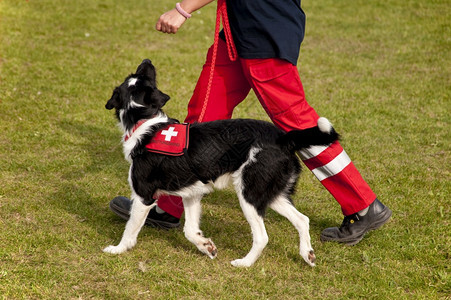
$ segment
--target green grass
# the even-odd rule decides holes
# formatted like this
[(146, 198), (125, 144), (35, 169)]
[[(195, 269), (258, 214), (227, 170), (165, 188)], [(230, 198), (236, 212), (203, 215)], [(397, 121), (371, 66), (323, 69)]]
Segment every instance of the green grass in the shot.
[[(310, 218), (312, 242), (318, 259), (316, 268), (309, 268), (298, 255), (298, 239), (295, 230), (288, 221), (272, 212), (268, 213), (266, 224), (270, 241), (262, 256), (252, 268), (233, 268), (229, 262), (246, 254), (251, 244), (250, 229), (240, 211), (236, 197), (231, 191), (220, 191), (205, 197), (202, 229), (219, 247), (218, 259), (211, 260), (197, 251), (184, 237), (182, 229), (167, 232), (144, 227), (135, 249), (120, 256), (102, 254), (102, 248), (119, 240), (125, 224), (108, 210), (108, 201), (116, 195), (128, 195), (127, 176), (128, 165), (123, 158), (119, 133), (112, 113), (103, 108), (114, 87), (145, 58), (151, 58), (159, 71), (159, 87), (172, 97), (165, 110), (170, 116), (181, 119), (185, 117), (186, 107), (213, 36), (215, 5), (207, 6), (193, 16), (177, 35), (164, 35), (153, 30), (159, 15), (175, 5), (170, 1), (142, 0), (131, 1), (1, 0), (0, 5), (0, 266), (0, 297), (6, 299), (88, 299), (172, 299), (189, 298), (252, 299), (450, 299), (450, 146), (451, 30), (449, 1), (390, 0), (386, 1), (302, 1), (307, 15), (307, 31), (298, 66), (310, 104), (322, 115), (329, 118), (343, 137), (342, 144), (381, 200), (393, 210), (393, 219), (380, 230), (371, 233), (355, 247), (319, 242), (321, 229), (341, 223), (340, 207), (307, 170), (301, 177), (294, 204)], [(235, 117), (267, 118), (254, 96), (250, 95), (236, 110)]]

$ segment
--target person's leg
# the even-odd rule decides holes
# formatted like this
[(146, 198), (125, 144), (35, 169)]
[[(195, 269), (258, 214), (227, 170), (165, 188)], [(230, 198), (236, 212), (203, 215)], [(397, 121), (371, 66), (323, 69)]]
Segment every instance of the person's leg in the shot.
[[(188, 105), (188, 113), (185, 122), (189, 123), (213, 121), (223, 119), (230, 119), (234, 108), (242, 101), (243, 101), (250, 91), (250, 87), (242, 72), (240, 61), (230, 61), (225, 42), (220, 39), (219, 42), (210, 95), (208, 101), (205, 103), (206, 92), (209, 81), (212, 59), (213, 45), (209, 50), (207, 54), (206, 61)], [(183, 212), (183, 202), (181, 197), (164, 195), (158, 198), (158, 207), (176, 218), (180, 218)], [(206, 105), (205, 113), (202, 120), (198, 120), (204, 105)]]
[(251, 88), (243, 74), (239, 57), (236, 61), (231, 61), (228, 56), (227, 47), (223, 40), (219, 39), (217, 54), (212, 83), (210, 95), (206, 105), (206, 110), (203, 120), (198, 120), (206, 100), (205, 100), (211, 69), (213, 46), (208, 51), (205, 64), (198, 80), (192, 96), (188, 104), (188, 112), (184, 122), (190, 123), (199, 122), (205, 122), (231, 118), (235, 107), (246, 98)]
[[(243, 70), (259, 100), (267, 113), (276, 126), (286, 131), (309, 128), (317, 125), (318, 115), (305, 99), (303, 88), (297, 68), (288, 62), (278, 59), (241, 59)], [(376, 196), (360, 174), (338, 141), (326, 147), (311, 147), (300, 152), (301, 158), (306, 165), (339, 203), (345, 216), (350, 216), (368, 208), (371, 204), (375, 202)]]

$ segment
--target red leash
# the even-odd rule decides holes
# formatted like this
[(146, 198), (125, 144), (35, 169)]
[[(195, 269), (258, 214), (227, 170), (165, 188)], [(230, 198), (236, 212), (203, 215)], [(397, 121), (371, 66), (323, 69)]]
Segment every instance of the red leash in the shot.
[(221, 17), (223, 23), (225, 38), (227, 46), (228, 54), (230, 60), (234, 61), (238, 58), (236, 49), (230, 29), (228, 17), (227, 12), (226, 0), (218, 0), (216, 19), (215, 34), (213, 48), (211, 68), (209, 76), (209, 79), (206, 94), (202, 108), (201, 112), (198, 118), (198, 122), (202, 122), (206, 110), (210, 95), (213, 77), (216, 60), (217, 52), (219, 37), (219, 30), (221, 23)]

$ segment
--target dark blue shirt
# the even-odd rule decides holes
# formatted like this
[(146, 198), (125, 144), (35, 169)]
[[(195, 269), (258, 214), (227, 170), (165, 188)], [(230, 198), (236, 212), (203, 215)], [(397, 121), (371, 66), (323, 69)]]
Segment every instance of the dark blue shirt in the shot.
[(239, 57), (248, 59), (257, 58), (279, 58), (284, 59), (296, 65), (299, 55), (300, 46), (304, 37), (305, 27), (305, 15), (300, 6), (301, 0), (228, 0), (227, 3), (230, 27)]

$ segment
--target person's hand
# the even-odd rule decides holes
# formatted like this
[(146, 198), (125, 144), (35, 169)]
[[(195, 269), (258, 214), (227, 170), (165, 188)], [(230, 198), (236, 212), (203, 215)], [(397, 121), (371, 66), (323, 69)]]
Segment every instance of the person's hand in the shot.
[(160, 16), (160, 17), (156, 24), (156, 30), (160, 31), (164, 33), (170, 33), (175, 34), (178, 30), (183, 24), (186, 20), (186, 18), (182, 15), (174, 8)]

